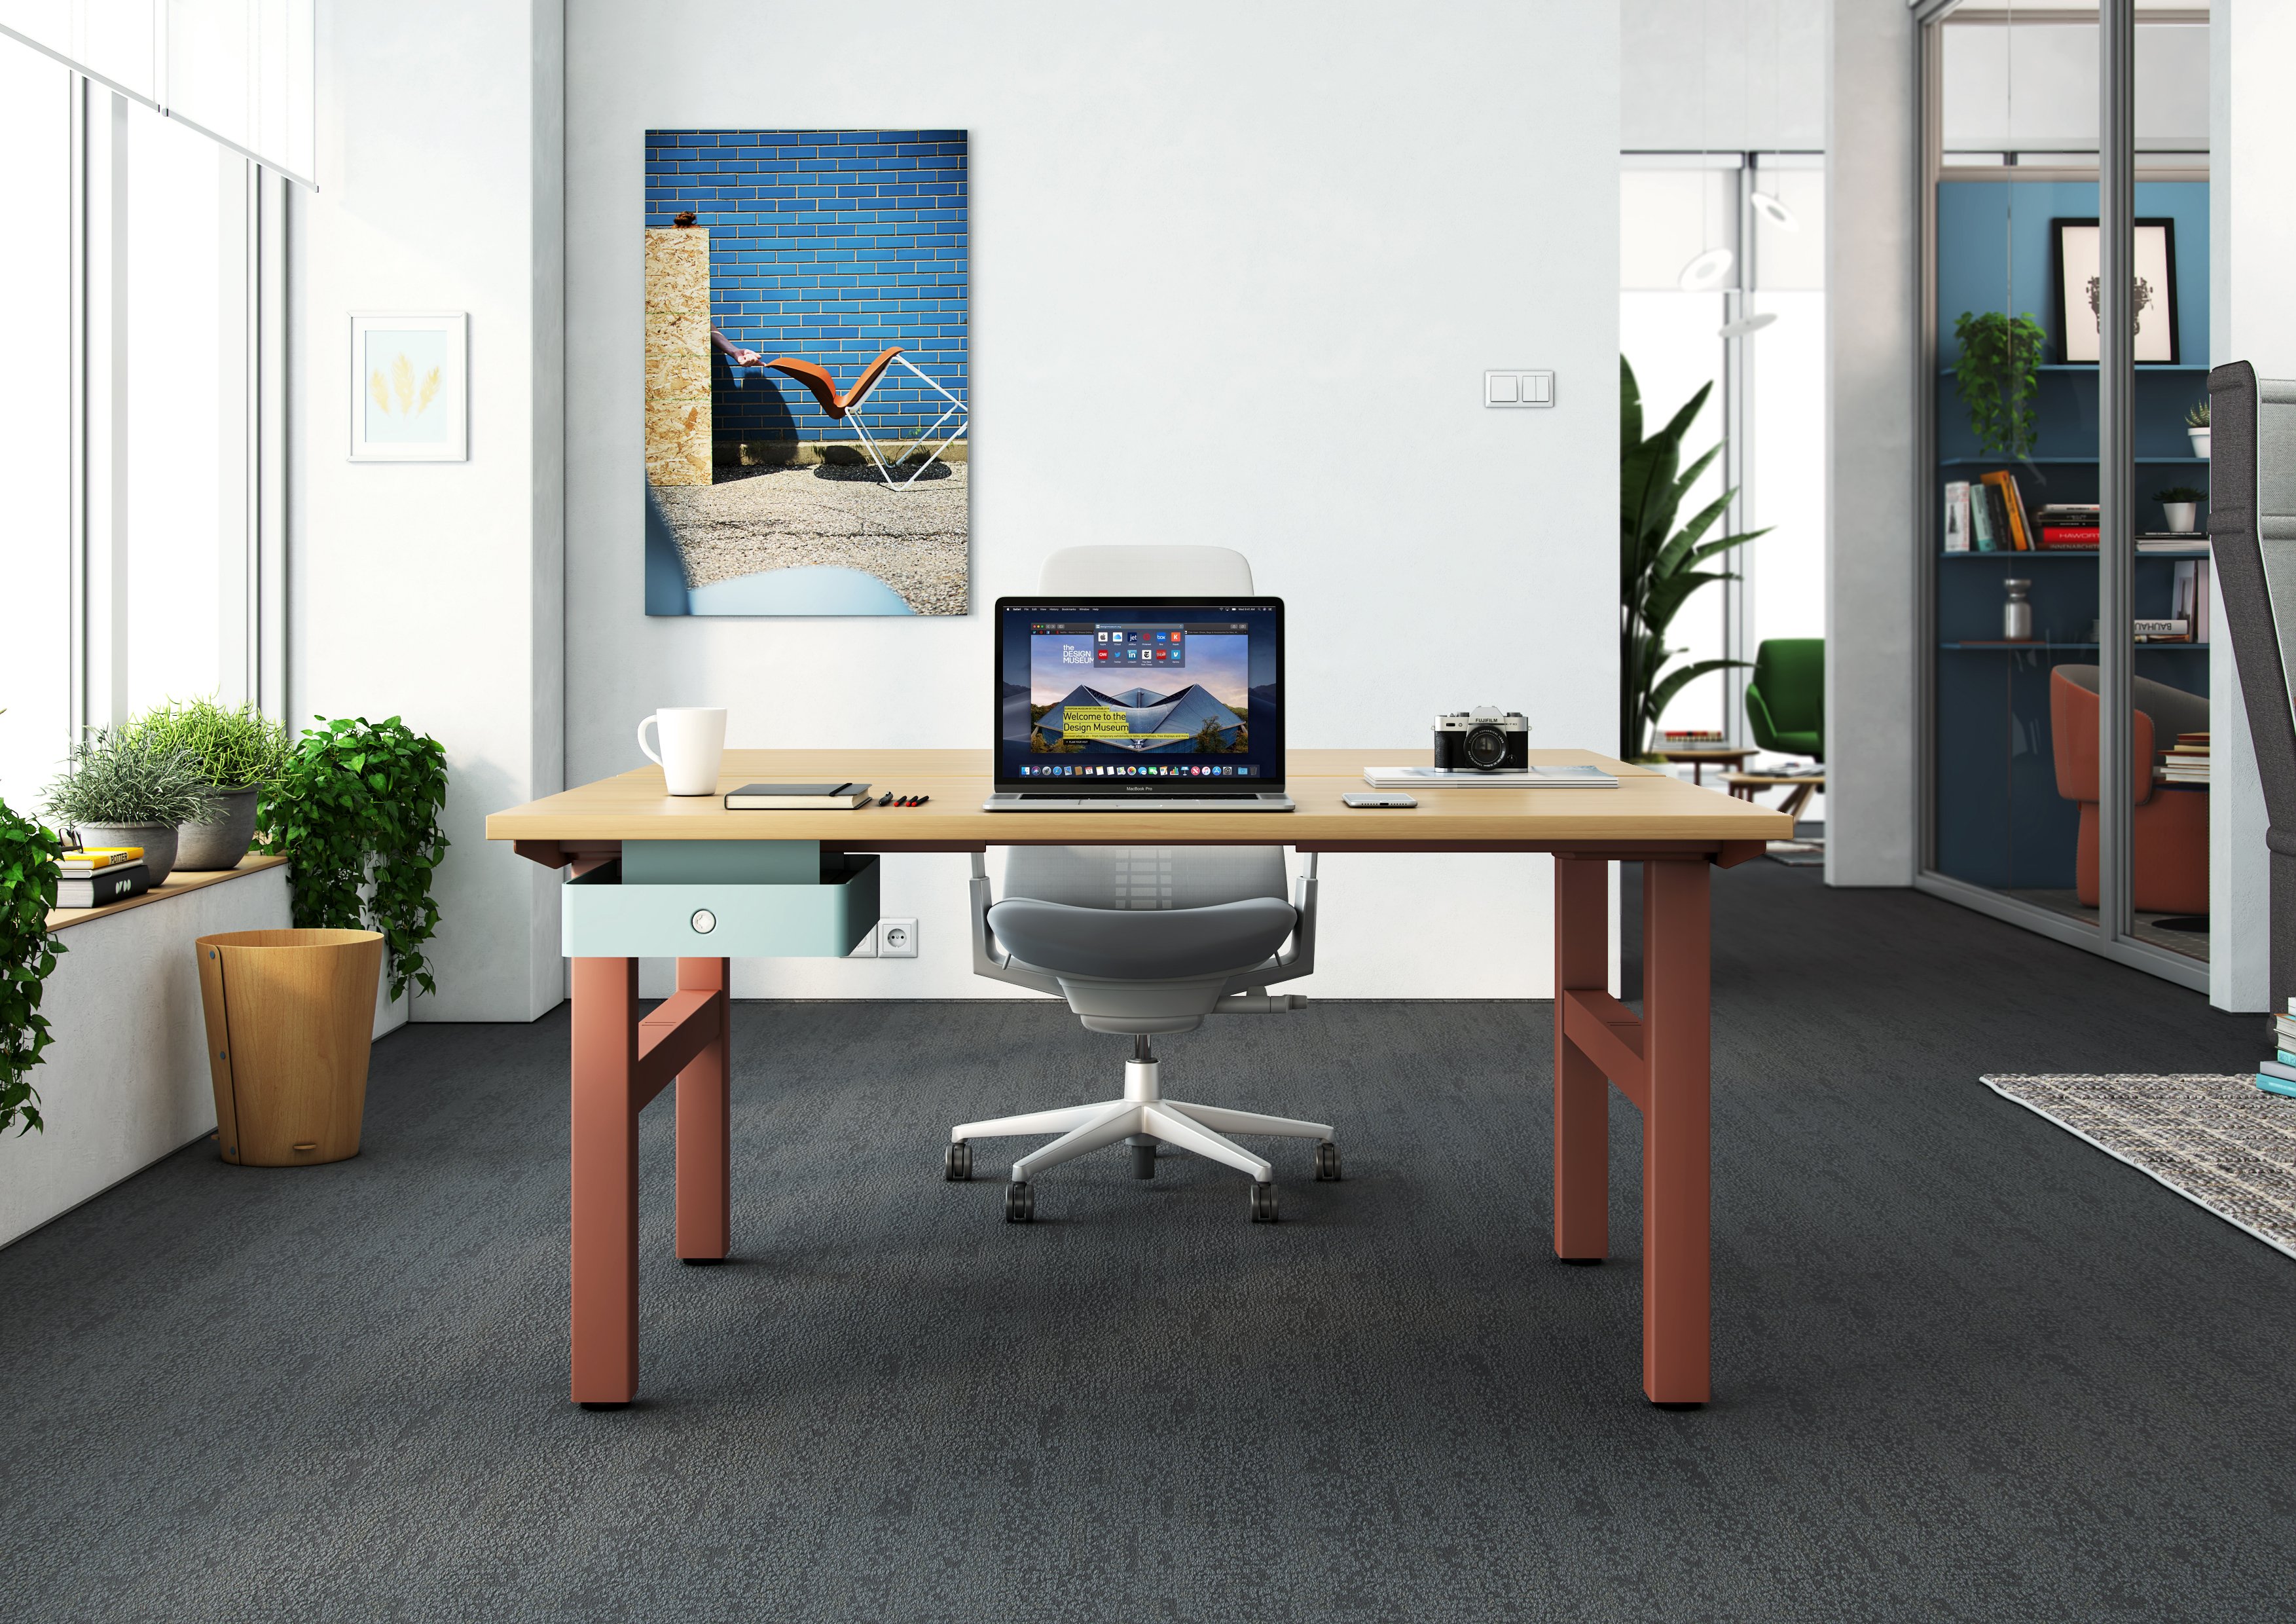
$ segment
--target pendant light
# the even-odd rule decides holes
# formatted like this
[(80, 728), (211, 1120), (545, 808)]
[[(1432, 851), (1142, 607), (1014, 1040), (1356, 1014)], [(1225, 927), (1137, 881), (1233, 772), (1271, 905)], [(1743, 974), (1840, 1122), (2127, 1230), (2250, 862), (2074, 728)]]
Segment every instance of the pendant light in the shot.
[[(1677, 284), (1685, 291), (1703, 292), (1720, 288), (1727, 280), (1735, 263), (1735, 254), (1727, 247), (1710, 247), (1693, 258), (1679, 273)], [(1707, 142), (1707, 0), (1701, 0), (1700, 52), (1701, 77), (1700, 111), (1702, 166), (1700, 170), (1702, 239), (1707, 236), (1707, 194), (1710, 190), (1709, 171), (1702, 161), (1710, 155)]]
[(1742, 337), (1773, 324), (1778, 318), (1776, 313), (1760, 313), (1749, 315), (1726, 324), (1718, 331), (1718, 336), (1726, 339)]
[[(1756, 191), (1750, 193), (1749, 201), (1751, 208), (1770, 224), (1788, 233), (1798, 234), (1800, 230), (1799, 218), (1775, 193)], [(1771, 13), (1772, 119), (1770, 133), (1773, 142), (1778, 139), (1780, 98), (1779, 90), (1781, 74), (1776, 0), (1773, 0)]]

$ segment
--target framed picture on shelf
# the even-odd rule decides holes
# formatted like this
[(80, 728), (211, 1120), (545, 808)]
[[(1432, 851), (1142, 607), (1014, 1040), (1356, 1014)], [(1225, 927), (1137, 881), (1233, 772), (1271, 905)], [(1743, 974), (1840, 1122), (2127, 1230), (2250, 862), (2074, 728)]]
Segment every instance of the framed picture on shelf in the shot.
[[(2050, 222), (2055, 267), (2053, 289), (2059, 359), (2063, 362), (2095, 364), (2099, 359), (2100, 233), (2097, 218), (2056, 217)], [(2136, 362), (2173, 365), (2180, 360), (2175, 270), (2174, 221), (2167, 217), (2136, 220), (2135, 242)]]
[(354, 313), (351, 316), (350, 459), (381, 461), (467, 461), (467, 316), (463, 313)]

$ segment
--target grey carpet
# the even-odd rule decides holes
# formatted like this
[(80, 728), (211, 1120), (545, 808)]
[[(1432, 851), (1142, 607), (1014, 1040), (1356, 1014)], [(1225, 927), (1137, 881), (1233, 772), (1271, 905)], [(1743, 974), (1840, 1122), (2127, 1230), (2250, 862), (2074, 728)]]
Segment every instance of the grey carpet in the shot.
[(1173, 1093), (1337, 1120), (1349, 1178), (1309, 1183), (1300, 1144), (1283, 1151), (1284, 1222), (1252, 1226), (1240, 1178), (1185, 1161), (1141, 1185), (1110, 1152), (1046, 1178), (1035, 1227), (999, 1222), (997, 1183), (943, 1184), (939, 1148), (948, 1120), (1114, 1090), (1122, 1048), (1043, 1005), (742, 1006), (737, 1015), (736, 1263), (713, 1270), (671, 1264), (668, 1100), (645, 1120), (644, 1403), (625, 1413), (586, 1414), (565, 1401), (563, 1013), (527, 1028), (414, 1027), (377, 1047), (365, 1156), (323, 1170), (234, 1169), (198, 1146), (0, 1254), (0, 1614), (11, 1620), (2216, 1620), (2284, 1617), (2296, 1569), (2289, 1386), (2296, 1307), (2285, 1259), (1974, 1082), (1983, 1071), (2236, 1070), (2254, 1059), (2262, 1022), (2211, 1013), (2198, 997), (1913, 892), (1829, 892), (1808, 872), (1755, 863), (1717, 880), (1715, 1405), (1660, 1413), (1638, 1395), (1637, 1118), (1615, 1111), (1614, 1262), (1584, 1270), (1550, 1260), (1546, 1005), (1350, 1004), (1226, 1022), (1165, 1047)]

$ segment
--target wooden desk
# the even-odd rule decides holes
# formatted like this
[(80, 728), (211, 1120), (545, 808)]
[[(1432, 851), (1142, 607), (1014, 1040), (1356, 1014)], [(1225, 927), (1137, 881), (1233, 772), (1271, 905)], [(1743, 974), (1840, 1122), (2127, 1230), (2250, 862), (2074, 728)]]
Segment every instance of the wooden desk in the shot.
[[(1350, 810), (1340, 797), (1364, 787), (1363, 767), (1422, 759), (1425, 744), (1390, 750), (1292, 751), (1288, 760), (1294, 813), (988, 814), (980, 807), (991, 788), (986, 750), (727, 751), (720, 790), (753, 781), (868, 781), (877, 791), (932, 797), (924, 808), (727, 813), (717, 798), (668, 798), (660, 767), (648, 767), (490, 816), (486, 833), (535, 861), (605, 879), (615, 857), (666, 864), (676, 855), (665, 841), (762, 841), (808, 869), (857, 853), (981, 850), (991, 845), (1283, 844), (1306, 851), (1538, 851), (1555, 855), (1554, 1251), (1567, 1262), (1596, 1263), (1607, 1254), (1607, 1079), (1644, 1112), (1644, 1390), (1653, 1403), (1697, 1404), (1710, 1398), (1709, 872), (1759, 856), (1793, 828), (1783, 814), (1584, 750), (1531, 751), (1534, 762), (1596, 762), (1620, 777), (1619, 789), (1421, 789), (1416, 809)], [(610, 956), (575, 956), (572, 980), (572, 1394), (587, 1407), (625, 1405), (637, 1392), (636, 1113), (674, 1078), (677, 1083), (676, 1256), (691, 1264), (720, 1261), (730, 1252), (728, 958), (679, 956), (676, 994), (640, 1021), (635, 949), (617, 946)], [(1609, 997), (1606, 861), (1644, 861), (1644, 1016)]]

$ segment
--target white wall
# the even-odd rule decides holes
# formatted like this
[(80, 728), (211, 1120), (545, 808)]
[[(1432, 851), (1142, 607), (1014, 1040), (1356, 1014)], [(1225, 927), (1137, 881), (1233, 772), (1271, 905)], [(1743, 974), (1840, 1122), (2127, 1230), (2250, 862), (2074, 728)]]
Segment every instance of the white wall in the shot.
[[(2286, 204), (2296, 182), (2296, 146), (2288, 135), (2284, 64), (2296, 55), (2296, 11), (2269, 0), (2214, 0), (2211, 14), (2211, 365), (2246, 359), (2262, 378), (2296, 378), (2296, 305), (2288, 299), (2287, 269), (2296, 253), (2296, 218)], [(2267, 822), (2230, 636), (2220, 632), (2209, 655), (2213, 770), (2210, 800), (2210, 1001), (2222, 1009), (2259, 1012), (2268, 1005), (2269, 945)], [(2226, 627), (2219, 593), (2213, 624)]]
[(1621, 147), (1628, 151), (1815, 151), (1824, 147), (1828, 0), (1621, 0)]
[(29, 1079), (39, 1093), (45, 1130), (0, 1138), (0, 1246), (209, 1133), (217, 1124), (194, 940), (205, 933), (282, 928), (289, 923), (286, 871), (271, 867), (161, 901), (84, 921), (57, 933), (64, 950), (45, 986), (42, 1008), (55, 1038)]
[[(852, 12), (816, 5), (699, 0), (644, 7), (574, 0), (567, 32), (567, 533), (568, 775), (578, 783), (638, 764), (631, 728), (657, 704), (727, 703), (735, 745), (986, 746), (989, 652), (985, 604), (1032, 588), (1042, 556), (1069, 543), (1193, 541), (1237, 545), (1290, 606), (1292, 743), (1423, 750), (1431, 712), (1485, 701), (1524, 706), (1543, 745), (1605, 744), (1615, 734), (1618, 17), (1608, 4), (1185, 4), (1117, 8), (1023, 0)], [(641, 132), (651, 126), (849, 127), (923, 121), (972, 131), (972, 614), (923, 621), (647, 619), (641, 595)], [(1543, 996), (1550, 980), (1543, 859), (1357, 856), (1327, 860), (1322, 996)], [(743, 996), (994, 996), (968, 972), (959, 939), (964, 858), (890, 858), (886, 911), (922, 917), (915, 963), (750, 962), (736, 971)], [(1554, 412), (1488, 411), (1480, 403), (1483, 368), (1553, 366), (1561, 403)], [(774, 65), (770, 95), (726, 64)]]
[(1828, 411), (1830, 444), (1826, 715), (1829, 780), (1827, 882), (1839, 885), (1909, 885), (1917, 858), (1915, 785), (1917, 662), (1913, 640), (1917, 575), (1910, 502), (1915, 488), (1916, 258), (1915, 71), (1915, 27), (1902, 0), (1833, 0), (1828, 104)]
[[(453, 845), (436, 882), (444, 922), (430, 951), (439, 995), (416, 1000), (414, 1020), (530, 1019), (562, 997), (554, 875), (482, 839), (485, 814), (562, 787), (562, 709), (561, 378), (562, 15), (555, 0), (420, 1), (381, 6), (327, 0), (319, 13), (319, 193), (291, 189), (290, 715), (402, 717), (447, 746), (452, 784), (444, 824)], [(353, 463), (348, 461), (348, 315), (357, 310), (457, 310), (470, 314), (470, 461), (454, 463)]]

